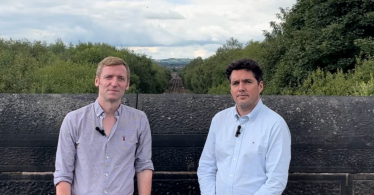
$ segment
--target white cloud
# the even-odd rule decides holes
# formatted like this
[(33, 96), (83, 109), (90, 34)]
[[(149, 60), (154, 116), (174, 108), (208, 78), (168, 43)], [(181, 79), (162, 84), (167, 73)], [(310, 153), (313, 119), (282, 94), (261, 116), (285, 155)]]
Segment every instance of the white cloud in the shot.
[[(217, 48), (221, 46), (222, 45), (216, 44), (208, 44), (204, 45), (193, 45), (185, 46), (167, 47), (161, 46), (163, 47), (129, 47), (128, 49), (132, 50), (136, 53), (140, 54), (144, 54), (154, 59), (171, 58), (194, 58), (199, 57), (206, 58), (214, 54)], [(164, 56), (165, 54), (166, 53), (167, 53), (167, 57), (163, 57), (161, 58), (157, 56)]]
[(1, 0), (0, 25), (0, 37), (17, 39), (26, 38), (31, 41), (36, 40), (52, 42), (59, 38), (67, 43), (88, 42), (104, 42), (116, 46), (121, 46), (135, 48), (134, 51), (143, 52), (155, 59), (173, 57), (188, 57), (193, 58), (198, 56), (207, 57), (213, 54), (219, 46), (225, 43), (228, 38), (233, 37), (244, 43), (250, 40), (263, 40), (262, 30), (270, 30), (269, 21), (276, 21), (275, 13), (279, 13), (279, 7), (291, 7), (297, 0), (263, 0), (259, 1), (255, 0), (153, 0), (82, 0), (78, 1), (72, 0)]
[(169, 20), (167, 19), (185, 19), (180, 13), (170, 10), (167, 11), (169, 12), (146, 12), (144, 15), (145, 18), (150, 19)]

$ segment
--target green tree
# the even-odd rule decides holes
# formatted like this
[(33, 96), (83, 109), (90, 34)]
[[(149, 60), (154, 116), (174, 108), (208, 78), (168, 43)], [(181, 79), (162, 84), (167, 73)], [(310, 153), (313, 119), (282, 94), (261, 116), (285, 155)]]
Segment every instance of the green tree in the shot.
[(182, 69), (182, 77), (186, 88), (195, 93), (225, 94), (229, 93), (229, 87), (225, 73), (225, 70), (230, 63), (236, 60), (249, 57), (258, 60), (261, 56), (260, 54), (262, 50), (260, 42), (250, 41), (247, 42), (244, 48), (242, 43), (237, 40), (231, 37), (223, 46), (217, 49), (216, 54), (204, 60), (199, 57), (193, 60), (187, 65)]
[(5, 40), (0, 38), (0, 93), (96, 93), (96, 88), (94, 85), (95, 72), (98, 64), (102, 59), (108, 56), (115, 56), (124, 59), (129, 65), (131, 72), (130, 92), (153, 93), (161, 93), (165, 91), (167, 83), (170, 78), (170, 72), (164, 68), (152, 63), (150, 58), (143, 55), (136, 54), (126, 49), (117, 49), (113, 46), (103, 43), (80, 43), (76, 45), (70, 43), (67, 47), (59, 38), (55, 43), (49, 44), (39, 41), (31, 42), (27, 40)]
[(271, 33), (265, 31), (266, 41), (265, 50), (272, 52), (275, 58), (264, 55), (264, 68), (272, 74), (267, 75), (267, 80), (271, 80), (270, 82), (274, 91), (268, 91), (268, 93), (279, 93), (286, 88), (293, 88), (299, 86), (307, 76), (309, 72), (320, 68), (326, 71), (333, 73), (340, 69), (346, 72), (354, 68), (356, 61), (356, 56), (360, 54), (361, 49), (359, 40), (366, 40), (373, 36), (374, 28), (373, 20), (374, 2), (370, 0), (353, 1), (347, 0), (314, 1), (306, 0), (300, 0), (289, 10), (282, 9), (278, 16), (282, 21), (279, 25), (272, 24), (273, 30)]

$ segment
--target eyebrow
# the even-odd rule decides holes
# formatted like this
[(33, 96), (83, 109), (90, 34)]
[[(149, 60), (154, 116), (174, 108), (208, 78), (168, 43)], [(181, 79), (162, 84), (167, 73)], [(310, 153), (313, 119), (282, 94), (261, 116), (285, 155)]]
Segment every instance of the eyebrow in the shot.
[(245, 78), (247, 79), (240, 79), (232, 80), (232, 82), (246, 81), (253, 81), (253, 79), (249, 78)]
[(128, 75), (123, 75), (109, 74), (102, 74), (105, 76), (111, 76), (122, 77), (126, 77)]

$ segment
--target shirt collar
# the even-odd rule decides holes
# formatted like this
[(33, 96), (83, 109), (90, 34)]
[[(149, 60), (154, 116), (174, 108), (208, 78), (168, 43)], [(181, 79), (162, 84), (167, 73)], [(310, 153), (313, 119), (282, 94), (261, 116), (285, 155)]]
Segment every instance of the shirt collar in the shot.
[[(104, 111), (98, 102), (98, 99), (96, 99), (94, 104), (94, 108), (96, 116), (97, 117), (98, 117), (103, 114), (105, 114)], [(114, 115), (116, 116), (120, 116), (121, 114), (122, 108), (121, 110), (122, 105), (121, 103), (119, 107), (116, 111)]]
[(257, 104), (253, 110), (248, 114), (244, 116), (240, 116), (237, 111), (236, 106), (236, 104), (233, 108), (233, 113), (236, 119), (239, 120), (239, 118), (244, 117), (248, 117), (248, 119), (253, 120), (254, 120), (254, 119), (260, 111), (263, 106), (262, 100), (260, 98)]

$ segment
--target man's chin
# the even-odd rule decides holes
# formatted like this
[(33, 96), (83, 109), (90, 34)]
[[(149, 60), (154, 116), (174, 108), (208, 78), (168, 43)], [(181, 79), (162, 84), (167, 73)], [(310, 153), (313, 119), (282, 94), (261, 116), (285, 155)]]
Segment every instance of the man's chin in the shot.
[(251, 104), (248, 102), (243, 102), (239, 101), (235, 103), (237, 104), (236, 105), (242, 108), (245, 108), (250, 107)]
[(236, 101), (237, 104), (248, 104), (249, 103), (249, 99), (245, 98), (237, 98)]
[(114, 102), (121, 101), (122, 97), (121, 95), (121, 97), (117, 96), (110, 96), (106, 98), (109, 102)]

